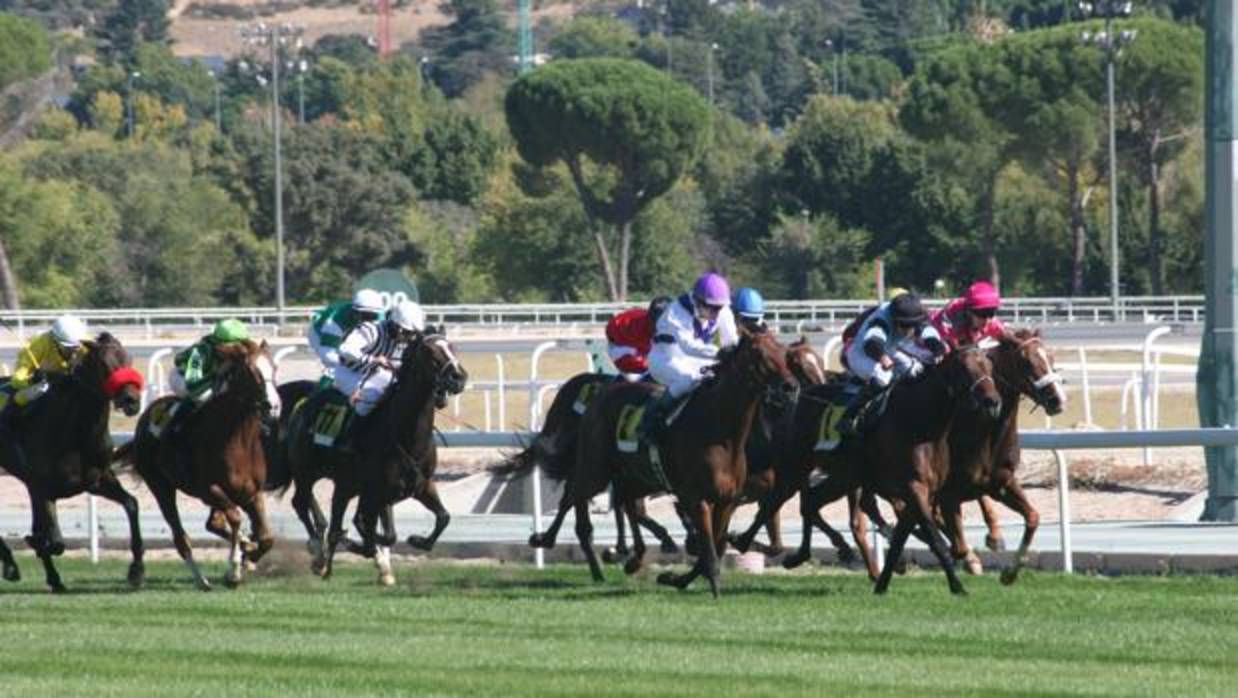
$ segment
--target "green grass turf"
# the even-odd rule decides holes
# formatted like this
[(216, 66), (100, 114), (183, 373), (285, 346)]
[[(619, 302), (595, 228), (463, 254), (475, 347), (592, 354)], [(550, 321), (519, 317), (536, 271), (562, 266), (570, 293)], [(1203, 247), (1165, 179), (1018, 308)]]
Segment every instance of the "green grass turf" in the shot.
[[(107, 561), (95, 568), (78, 559), (60, 564), (71, 594), (55, 597), (45, 591), (36, 561), (23, 554), (24, 581), (0, 586), (0, 696), (497, 696), (948, 695), (1235, 695), (1238, 683), (1238, 579), (1209, 577), (1103, 579), (1030, 572), (1010, 589), (990, 577), (965, 579), (971, 596), (953, 599), (937, 571), (895, 578), (890, 595), (877, 599), (864, 578), (848, 572), (750, 576), (726, 572), (722, 599), (714, 602), (702, 586), (683, 593), (656, 587), (651, 576), (628, 580), (611, 567), (606, 585), (593, 585), (580, 565), (539, 571), (528, 567), (401, 562), (397, 587), (378, 589), (370, 566), (344, 563), (330, 583), (297, 573), (248, 580), (239, 591), (195, 592), (179, 562), (152, 563), (146, 589), (136, 593), (125, 590), (123, 561)], [(207, 571), (218, 579), (223, 564), (210, 563)]]

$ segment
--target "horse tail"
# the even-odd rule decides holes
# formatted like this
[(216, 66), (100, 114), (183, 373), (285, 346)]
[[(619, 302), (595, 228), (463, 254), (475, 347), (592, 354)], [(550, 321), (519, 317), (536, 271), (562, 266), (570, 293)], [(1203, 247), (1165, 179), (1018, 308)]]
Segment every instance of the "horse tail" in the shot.
[(489, 467), (489, 471), (497, 475), (515, 478), (528, 476), (536, 465), (542, 467), (542, 475), (556, 481), (563, 481), (570, 476), (575, 452), (574, 441), (563, 433), (551, 435), (544, 432), (534, 438), (533, 442), (525, 448), (502, 461)]

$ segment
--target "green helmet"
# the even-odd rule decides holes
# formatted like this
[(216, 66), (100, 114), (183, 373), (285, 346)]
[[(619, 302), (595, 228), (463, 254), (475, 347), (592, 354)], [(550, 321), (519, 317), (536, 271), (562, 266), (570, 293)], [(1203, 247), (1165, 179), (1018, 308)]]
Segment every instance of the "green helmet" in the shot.
[(237, 319), (230, 318), (218, 322), (214, 327), (212, 333), (212, 338), (218, 342), (235, 342), (249, 339), (249, 334), (246, 325)]

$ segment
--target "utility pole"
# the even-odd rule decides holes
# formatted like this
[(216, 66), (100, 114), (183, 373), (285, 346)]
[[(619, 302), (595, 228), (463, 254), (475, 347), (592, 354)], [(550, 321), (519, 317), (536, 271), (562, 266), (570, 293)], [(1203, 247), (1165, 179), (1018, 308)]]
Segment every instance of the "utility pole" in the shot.
[[(1238, 214), (1235, 209), (1238, 193), (1235, 170), (1238, 165), (1238, 110), (1235, 103), (1236, 67), (1233, 47), (1238, 46), (1238, 19), (1233, 0), (1209, 0), (1206, 28), (1206, 75), (1205, 80), (1206, 204), (1205, 273), (1206, 315), (1197, 375), (1197, 398), (1201, 427), (1238, 427), (1238, 333), (1238, 289), (1235, 284), (1238, 273)], [(1238, 522), (1238, 449), (1231, 447), (1205, 448), (1208, 491), (1202, 520)]]
[(126, 137), (132, 140), (134, 131), (134, 108), (133, 103), (134, 81), (141, 77), (141, 73), (137, 71), (132, 71), (127, 78), (126, 101)]
[(534, 67), (533, 45), (531, 23), (531, 0), (520, 0), (518, 8), (518, 68), (520, 73), (526, 72)]
[(214, 119), (217, 132), (222, 133), (221, 106), (221, 86), (219, 80), (219, 76), (213, 71), (209, 71), (213, 81), (214, 109)]
[(715, 102), (715, 90), (714, 67), (714, 54), (719, 48), (718, 43), (712, 43), (709, 47), (707, 69), (708, 95), (709, 101), (712, 106)]

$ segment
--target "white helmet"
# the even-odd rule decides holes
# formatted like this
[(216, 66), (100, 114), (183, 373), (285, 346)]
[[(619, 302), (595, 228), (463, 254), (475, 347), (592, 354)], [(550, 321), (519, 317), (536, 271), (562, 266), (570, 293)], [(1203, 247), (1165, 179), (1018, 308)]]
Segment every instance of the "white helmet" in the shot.
[(370, 313), (377, 315), (381, 315), (385, 308), (382, 296), (376, 291), (369, 289), (360, 289), (354, 295), (352, 301), (352, 306), (355, 311)]
[(400, 328), (410, 331), (420, 332), (424, 329), (426, 318), (424, 310), (418, 303), (404, 299), (388, 312), (388, 320)]
[(55, 320), (51, 329), (52, 337), (62, 346), (69, 348), (76, 348), (87, 336), (86, 324), (79, 318), (71, 315), (64, 315)]

